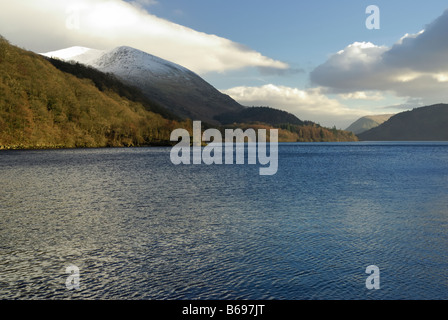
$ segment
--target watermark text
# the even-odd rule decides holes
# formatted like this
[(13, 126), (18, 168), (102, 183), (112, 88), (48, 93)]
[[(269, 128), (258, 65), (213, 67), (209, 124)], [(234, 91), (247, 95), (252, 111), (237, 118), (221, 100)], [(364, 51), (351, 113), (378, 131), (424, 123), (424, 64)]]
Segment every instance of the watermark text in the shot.
[[(171, 162), (176, 165), (183, 164), (201, 164), (203, 163), (207, 165), (216, 164), (245, 164), (245, 151), (247, 148), (247, 160), (248, 164), (257, 164), (257, 158), (260, 165), (264, 166), (259, 169), (259, 175), (275, 175), (278, 169), (278, 129), (270, 129), (269, 136), (269, 144), (267, 141), (267, 134), (266, 129), (258, 129), (258, 137), (255, 129), (248, 129), (244, 131), (241, 129), (225, 129), (224, 140), (220, 131), (216, 129), (208, 129), (201, 133), (201, 121), (193, 121), (193, 132), (192, 147), (190, 147), (191, 138), (189, 132), (184, 129), (176, 129), (171, 133), (170, 140), (179, 142), (172, 149), (170, 155)], [(201, 147), (203, 142), (208, 143), (205, 147)], [(268, 143), (270, 146), (268, 155), (267, 148)]]

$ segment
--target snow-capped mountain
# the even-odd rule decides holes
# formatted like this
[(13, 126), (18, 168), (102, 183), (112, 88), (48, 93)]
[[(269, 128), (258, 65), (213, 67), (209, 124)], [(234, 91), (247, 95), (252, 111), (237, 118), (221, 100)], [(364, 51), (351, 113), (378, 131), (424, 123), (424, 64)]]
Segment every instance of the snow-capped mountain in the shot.
[(82, 47), (73, 47), (42, 54), (48, 57), (69, 61), (75, 61), (95, 68), (103, 72), (112, 73), (124, 82), (137, 87), (149, 98), (182, 117), (187, 117), (193, 120), (201, 120), (214, 124), (218, 122), (213, 118), (222, 113), (238, 111), (244, 108), (228, 96), (223, 94), (193, 72), (182, 66), (131, 47), (123, 46), (106, 51)]

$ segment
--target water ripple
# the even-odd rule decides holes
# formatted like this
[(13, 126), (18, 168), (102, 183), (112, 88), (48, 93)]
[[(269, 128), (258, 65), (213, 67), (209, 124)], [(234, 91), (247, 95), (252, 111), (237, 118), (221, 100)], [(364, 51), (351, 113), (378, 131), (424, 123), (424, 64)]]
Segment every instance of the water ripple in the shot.
[[(271, 177), (260, 177), (256, 166), (173, 166), (169, 161), (169, 148), (22, 151), (1, 153), (0, 179), (6, 182), (0, 195), (0, 299), (333, 299), (448, 299), (448, 218), (446, 211), (448, 204), (448, 145), (425, 146), (389, 146), (364, 144), (320, 145), (287, 144), (280, 146), (278, 174)], [(381, 269), (381, 290), (371, 292), (365, 288), (366, 266), (374, 264)], [(80, 290), (68, 290), (64, 284), (68, 276), (65, 267), (74, 264), (80, 269)]]

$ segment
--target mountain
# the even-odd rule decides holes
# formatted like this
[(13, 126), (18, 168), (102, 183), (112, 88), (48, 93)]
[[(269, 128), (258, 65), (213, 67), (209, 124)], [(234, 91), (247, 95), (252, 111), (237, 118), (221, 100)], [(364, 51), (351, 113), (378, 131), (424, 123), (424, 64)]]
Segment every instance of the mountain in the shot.
[(219, 124), (215, 117), (223, 113), (242, 111), (244, 107), (228, 96), (222, 93), (193, 72), (181, 66), (150, 54), (127, 46), (121, 46), (108, 51), (104, 51), (82, 47), (74, 47), (42, 54), (48, 57), (58, 58), (67, 61), (75, 61), (95, 68), (106, 73), (111, 73), (127, 84), (138, 87), (148, 98), (177, 115), (194, 120), (201, 120), (210, 124)]
[(344, 130), (348, 131), (351, 131), (356, 134), (359, 134), (366, 131), (376, 127), (388, 120), (395, 114), (384, 114), (382, 115), (378, 115), (366, 116), (361, 118), (357, 120), (353, 123), (346, 129)]
[(448, 104), (437, 104), (429, 106), (414, 109), (410, 111), (403, 112), (391, 117), (390, 119), (379, 126), (362, 133), (358, 135), (360, 140), (369, 141), (448, 141)]
[(0, 149), (37, 148), (58, 148), (124, 146), (137, 146), (169, 143), (170, 133), (176, 128), (190, 129), (191, 123), (177, 121), (173, 118), (164, 117), (158, 112), (165, 113), (163, 109), (148, 100), (133, 98), (133, 90), (112, 77), (95, 70), (84, 69), (79, 65), (72, 65), (59, 61), (60, 68), (72, 69), (73, 73), (63, 72), (42, 56), (16, 47), (0, 36)]

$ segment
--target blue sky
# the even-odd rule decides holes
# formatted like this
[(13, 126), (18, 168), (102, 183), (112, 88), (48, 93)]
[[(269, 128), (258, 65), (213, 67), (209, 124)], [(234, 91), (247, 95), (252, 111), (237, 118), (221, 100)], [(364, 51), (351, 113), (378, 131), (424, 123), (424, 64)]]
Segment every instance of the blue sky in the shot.
[[(439, 0), (413, 1), (391, 0), (319, 0), (315, 1), (213, 0), (30, 0), (12, 1), (0, 0), (0, 33), (13, 43), (36, 52), (48, 52), (72, 46), (83, 46), (99, 49), (109, 49), (119, 45), (129, 45), (171, 61), (181, 64), (197, 73), (217, 88), (244, 105), (267, 105), (288, 111), (302, 119), (314, 121), (330, 127), (344, 128), (361, 116), (371, 114), (394, 113), (419, 106), (448, 101), (448, 17), (447, 4)], [(380, 30), (370, 30), (365, 27), (366, 9), (370, 5), (376, 5), (380, 10)], [(77, 20), (77, 28), (72, 28), (66, 23), (75, 16)]]
[[(288, 63), (297, 68), (309, 70), (321, 63), (331, 54), (356, 41), (372, 42), (378, 45), (391, 45), (407, 33), (415, 33), (423, 29), (425, 25), (432, 21), (448, 8), (448, 4), (438, 0), (421, 1), (387, 0), (368, 1), (354, 0), (320, 0), (308, 1), (286, 0), (275, 1), (253, 0), (229, 0), (225, 1), (213, 0), (160, 0), (155, 4), (147, 6), (148, 11), (158, 16), (199, 31), (217, 35), (245, 45), (265, 55)], [(368, 30), (365, 26), (365, 21), (368, 16), (365, 12), (367, 5), (376, 4), (380, 8), (381, 30)], [(227, 81), (225, 77), (211, 77), (215, 83), (232, 86), (235, 80)], [(299, 80), (289, 77), (285, 79), (278, 79), (287, 85)]]

